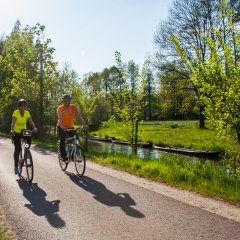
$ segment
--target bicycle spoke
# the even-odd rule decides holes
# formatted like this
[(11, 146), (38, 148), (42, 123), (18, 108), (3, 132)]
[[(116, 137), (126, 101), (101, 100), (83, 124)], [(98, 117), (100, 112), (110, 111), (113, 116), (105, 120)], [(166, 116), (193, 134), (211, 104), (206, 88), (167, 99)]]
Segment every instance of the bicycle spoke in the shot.
[(19, 157), (18, 167), (19, 171), (19, 175), (21, 175), (22, 171), (23, 163), (24, 165), (22, 154), (22, 152), (20, 152)]
[(31, 152), (28, 149), (25, 153), (24, 160), (26, 169), (27, 179), (30, 182), (32, 182), (33, 178), (34, 171), (33, 168), (33, 164)]
[(62, 171), (65, 171), (67, 169), (68, 163), (69, 162), (64, 162), (61, 156), (60, 149), (60, 144), (59, 140), (57, 145), (58, 149), (58, 154), (59, 164)]
[(86, 165), (85, 156), (82, 148), (81, 147), (77, 147), (76, 150), (74, 161), (75, 163), (75, 167), (78, 175), (81, 177), (83, 176), (85, 171)]

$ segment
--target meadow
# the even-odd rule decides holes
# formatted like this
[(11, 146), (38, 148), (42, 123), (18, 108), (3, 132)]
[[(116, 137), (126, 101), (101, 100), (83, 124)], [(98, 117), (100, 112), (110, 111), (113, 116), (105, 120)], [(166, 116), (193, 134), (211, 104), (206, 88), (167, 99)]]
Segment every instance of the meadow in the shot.
[[(139, 122), (139, 141), (152, 143), (156, 145), (167, 147), (177, 147), (200, 150), (225, 152), (227, 148), (228, 149), (232, 147), (233, 143), (229, 140), (225, 139), (221, 139), (208, 123), (206, 125), (206, 129), (198, 129), (198, 121), (157, 121), (155, 122)], [(124, 123), (115, 122), (103, 122), (98, 129), (90, 132), (90, 134), (103, 137), (114, 137), (117, 139), (126, 140), (126, 135), (124, 129)]]

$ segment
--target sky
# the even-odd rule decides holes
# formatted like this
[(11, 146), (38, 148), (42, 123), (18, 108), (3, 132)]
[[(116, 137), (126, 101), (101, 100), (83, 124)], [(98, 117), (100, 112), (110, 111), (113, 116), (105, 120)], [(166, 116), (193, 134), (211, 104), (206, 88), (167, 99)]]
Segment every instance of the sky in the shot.
[(51, 46), (55, 48), (54, 60), (58, 61), (60, 67), (67, 63), (81, 76), (86, 73), (91, 72), (100, 72), (106, 67), (110, 67), (116, 64), (114, 54), (116, 50), (120, 52), (122, 57), (123, 62), (133, 61), (141, 66), (146, 58), (154, 52), (154, 46), (153, 37), (159, 23), (167, 19), (173, 0), (0, 0), (0, 36), (10, 34), (16, 21), (20, 20), (22, 28), (28, 25), (32, 27), (39, 23), (45, 26), (45, 38), (50, 38), (52, 41)]

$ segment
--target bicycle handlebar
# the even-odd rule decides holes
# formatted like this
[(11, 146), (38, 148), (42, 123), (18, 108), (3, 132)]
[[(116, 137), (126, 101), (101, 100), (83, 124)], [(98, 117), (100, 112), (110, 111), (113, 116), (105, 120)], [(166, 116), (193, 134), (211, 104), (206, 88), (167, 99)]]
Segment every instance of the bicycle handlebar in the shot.
[(66, 132), (77, 131), (82, 131), (86, 132), (89, 131), (83, 128), (84, 127), (81, 127), (77, 128), (68, 128), (67, 127)]
[(25, 129), (20, 132), (21, 133), (15, 132), (11, 132), (11, 134), (12, 136), (17, 135), (27, 137), (29, 136), (30, 137), (36, 132), (33, 130)]

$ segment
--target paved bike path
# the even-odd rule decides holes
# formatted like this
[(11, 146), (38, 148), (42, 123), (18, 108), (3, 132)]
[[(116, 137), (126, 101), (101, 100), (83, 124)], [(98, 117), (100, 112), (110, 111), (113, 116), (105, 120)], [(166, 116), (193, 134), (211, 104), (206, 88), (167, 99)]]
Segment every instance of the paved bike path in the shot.
[[(42, 239), (80, 239), (95, 240), (102, 239), (106, 240), (133, 239), (239, 239), (240, 233), (240, 222), (236, 216), (228, 216), (217, 209), (209, 211), (205, 204), (201, 207), (193, 204), (177, 200), (172, 195), (170, 188), (160, 184), (155, 184), (145, 180), (125, 175), (118, 171), (111, 171), (106, 168), (87, 162), (86, 174), (82, 180), (76, 177), (74, 167), (71, 163), (67, 173), (60, 172), (56, 154), (46, 151), (32, 149), (35, 171), (33, 182), (31, 188), (24, 180), (20, 180), (13, 173), (13, 146), (9, 140), (0, 137), (0, 177), (0, 203), (11, 226), (18, 239)], [(219, 203), (218, 208), (227, 205)]]

